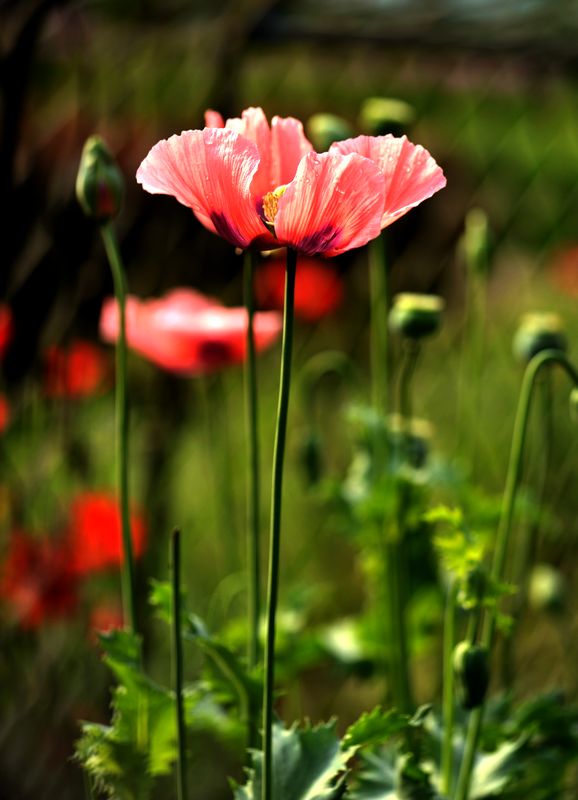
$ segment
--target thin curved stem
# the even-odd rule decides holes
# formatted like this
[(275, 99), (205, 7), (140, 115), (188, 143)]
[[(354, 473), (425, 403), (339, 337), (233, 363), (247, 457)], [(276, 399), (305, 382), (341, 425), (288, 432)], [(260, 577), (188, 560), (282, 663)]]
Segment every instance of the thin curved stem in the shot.
[(291, 375), (291, 366), (293, 335), (294, 296), (297, 253), (291, 249), (287, 249), (287, 256), (281, 366), (277, 420), (273, 462), (271, 514), (269, 564), (267, 603), (267, 624), (265, 654), (265, 679), (263, 705), (263, 767), (262, 800), (272, 800), (273, 782), (273, 703), (276, 613), (278, 596), (282, 495), (283, 469)]
[[(260, 498), (260, 476), (256, 355), (254, 333), (254, 298), (253, 283), (256, 254), (250, 250), (245, 252), (244, 273), (244, 296), (247, 313), (247, 337), (246, 342), (247, 356), (245, 375), (246, 423), (248, 445), (247, 450), (247, 475), (248, 479), (247, 502), (247, 513), (248, 615), (249, 631), (247, 657), (249, 668), (253, 668), (257, 665), (259, 657), (260, 584), (260, 527), (259, 520)], [(251, 746), (255, 746), (257, 742), (251, 741)]]
[(125, 276), (117, 241), (110, 223), (103, 223), (100, 228), (105, 249), (112, 273), (116, 298), (119, 311), (119, 332), (116, 348), (116, 387), (117, 465), (123, 551), (124, 556), (121, 576), (124, 619), (132, 633), (136, 631), (134, 585), (134, 559), (130, 526), (128, 464), (128, 438), (129, 430), (127, 388), (126, 302)]
[(172, 628), (173, 648), (173, 664), (176, 708), (178, 752), (177, 767), (177, 794), (178, 800), (186, 800), (187, 795), (186, 766), (186, 737), (184, 713), (183, 676), (183, 661), (181, 627), (181, 600), (180, 577), (181, 573), (180, 560), (180, 530), (174, 530), (171, 539), (172, 590), (173, 610)]
[[(509, 462), (495, 547), (491, 575), (493, 581), (500, 581), (503, 577), (513, 518), (516, 495), (521, 472), (523, 455), (533, 390), (537, 376), (542, 368), (548, 364), (557, 364), (564, 369), (574, 385), (578, 386), (578, 372), (561, 350), (546, 350), (536, 355), (527, 366), (522, 383), (516, 415)], [(455, 800), (468, 800), (472, 770), (484, 715), (485, 703), (483, 703), (470, 714), (463, 759), (460, 770)], [(490, 652), (493, 642), (496, 624), (496, 611), (491, 611), (486, 615), (482, 635), (482, 643)]]

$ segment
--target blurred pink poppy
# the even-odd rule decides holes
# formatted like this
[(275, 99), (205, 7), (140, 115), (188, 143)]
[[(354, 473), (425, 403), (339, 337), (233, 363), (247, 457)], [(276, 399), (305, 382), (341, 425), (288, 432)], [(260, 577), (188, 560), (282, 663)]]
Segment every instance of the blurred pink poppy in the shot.
[(13, 337), (14, 327), (12, 311), (9, 306), (3, 303), (0, 303), (0, 360), (3, 360), (4, 357)]
[[(119, 502), (115, 496), (107, 492), (84, 492), (73, 501), (71, 506), (66, 541), (68, 547), (71, 570), (76, 574), (84, 574), (120, 565), (123, 560), (123, 553)], [(132, 509), (130, 520), (134, 556), (138, 558), (144, 551), (146, 539), (146, 527), (142, 513)]]
[[(297, 263), (295, 290), (295, 316), (307, 322), (313, 322), (336, 311), (342, 304), (344, 296), (343, 280), (335, 269), (319, 259), (300, 256)], [(275, 258), (265, 262), (257, 271), (255, 277), (255, 291), (260, 307), (282, 309), (284, 304), (285, 286), (285, 265), (283, 260)]]
[(381, 136), (362, 136), (337, 142), (331, 145), (330, 152), (346, 155), (355, 153), (371, 160), (376, 164), (385, 177), (385, 193), (381, 228), (387, 227), (420, 203), (444, 187), (447, 183), (443, 172), (426, 149), (419, 145), (412, 144), (405, 135), (399, 138), (389, 134)]
[(44, 353), (45, 368), (44, 383), (43, 387), (45, 394), (51, 397), (73, 397), (80, 398), (102, 393), (108, 389), (111, 383), (111, 364), (107, 353), (97, 346), (87, 341), (75, 340), (68, 347), (50, 346)]
[[(175, 289), (162, 298), (142, 301), (132, 296), (127, 297), (126, 314), (126, 329), (128, 345), (155, 364), (165, 369), (179, 374), (193, 376), (211, 372), (226, 366), (242, 362), (246, 355), (247, 313), (244, 308), (227, 308), (191, 289)], [(281, 315), (276, 312), (257, 312), (254, 317), (255, 344), (259, 352), (274, 343), (281, 331), (282, 324)], [(105, 341), (114, 342), (118, 336), (118, 305), (112, 297), (103, 304), (100, 323), (101, 336)]]
[[(441, 171), (430, 156), (422, 158), (423, 147), (413, 156), (415, 146), (406, 141), (397, 151), (390, 147), (387, 174), (373, 159), (354, 152), (343, 154), (337, 150), (316, 154), (303, 133), (302, 123), (294, 119), (274, 117), (270, 127), (261, 108), (248, 108), (240, 118), (226, 120), (224, 126), (187, 131), (156, 143), (137, 170), (137, 179), (148, 192), (171, 195), (192, 210), (203, 225), (236, 246), (243, 248), (253, 245), (264, 250), (287, 245), (307, 255), (332, 256), (363, 245), (377, 236), (382, 228), (446, 184)], [(208, 119), (211, 125), (220, 124), (220, 120), (213, 111)]]
[(70, 564), (67, 550), (61, 543), (33, 537), (20, 531), (12, 532), (6, 558), (0, 569), (0, 596), (11, 608), (14, 617), (20, 626), (26, 629), (34, 629), (47, 622), (73, 614), (77, 605), (77, 583)]

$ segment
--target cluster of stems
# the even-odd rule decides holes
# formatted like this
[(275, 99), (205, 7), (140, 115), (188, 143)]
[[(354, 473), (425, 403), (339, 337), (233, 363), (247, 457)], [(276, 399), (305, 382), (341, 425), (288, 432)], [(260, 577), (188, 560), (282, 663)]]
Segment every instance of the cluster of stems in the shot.
[[(491, 571), (491, 579), (497, 583), (503, 580), (507, 554), (509, 550), (517, 489), (519, 485), (523, 461), (523, 456), (534, 386), (541, 370), (552, 365), (558, 365), (564, 370), (574, 385), (578, 387), (578, 372), (561, 350), (547, 350), (539, 353), (531, 360), (526, 369), (523, 380), (516, 415), (506, 481)], [(464, 752), (459, 772), (455, 795), (455, 800), (468, 800), (473, 768), (481, 731), (485, 710), (485, 702), (483, 702), (471, 712), (469, 717)], [(481, 642), (490, 654), (494, 643), (496, 628), (496, 609), (489, 609), (483, 616)], [(446, 719), (446, 740), (451, 737), (451, 727)]]
[[(264, 685), (262, 709), (262, 800), (273, 800), (273, 746), (276, 614), (278, 601), (283, 473), (291, 377), (296, 259), (296, 252), (288, 248), (287, 257), (279, 394), (273, 463), (264, 660)], [(245, 301), (248, 314), (247, 341), (246, 398), (248, 452), (248, 635), (247, 662), (251, 669), (259, 664), (260, 570), (259, 482), (260, 478), (256, 366), (254, 334), (253, 278), (256, 253), (249, 251), (245, 261)], [(123, 550), (122, 590), (125, 625), (135, 633), (134, 562), (130, 527), (128, 473), (128, 409), (126, 383), (126, 358), (125, 279), (119, 248), (109, 221), (99, 225), (112, 273), (119, 312), (119, 333), (116, 351), (117, 464)], [(387, 592), (384, 599), (394, 704), (402, 711), (411, 711), (412, 702), (405, 616), (407, 598), (404, 542), (407, 512), (411, 501), (408, 484), (399, 480), (394, 536), (384, 519), (383, 553)], [(578, 387), (578, 373), (561, 350), (539, 352), (527, 366), (521, 389), (491, 573), (493, 582), (502, 582), (511, 535), (516, 493), (519, 483), (532, 395), (538, 374), (543, 368), (558, 364)], [(372, 338), (373, 403), (379, 414), (387, 412), (389, 394), (388, 379), (388, 339), (386, 317), (387, 287), (383, 241), (377, 240), (371, 248)], [(179, 800), (186, 800), (186, 759), (183, 696), (183, 663), (180, 624), (180, 532), (174, 531), (171, 540), (173, 621), (173, 652), (178, 742), (177, 786)], [(444, 738), (442, 747), (441, 788), (449, 796), (452, 791), (453, 757), (453, 730), (455, 713), (452, 659), (456, 628), (457, 584), (448, 586), (444, 627), (444, 690), (443, 694)], [(405, 438), (411, 413), (411, 381), (419, 353), (418, 344), (407, 341), (399, 376), (397, 404), (402, 426), (400, 444), (394, 462), (398, 468), (405, 460)], [(485, 709), (484, 701), (470, 713), (465, 747), (454, 795), (455, 800), (467, 800)], [(479, 610), (480, 642), (491, 652), (496, 630), (496, 610)], [(248, 711), (249, 746), (258, 746), (257, 708)], [(551, 390), (548, 374), (544, 392)], [(526, 556), (531, 543), (523, 543)]]

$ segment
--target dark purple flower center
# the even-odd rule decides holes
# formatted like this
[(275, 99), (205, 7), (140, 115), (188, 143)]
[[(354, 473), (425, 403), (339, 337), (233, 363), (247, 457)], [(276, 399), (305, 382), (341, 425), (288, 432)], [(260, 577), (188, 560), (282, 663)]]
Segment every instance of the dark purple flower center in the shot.
[(245, 247), (246, 243), (236, 227), (230, 221), (225, 214), (213, 211), (210, 215), (210, 219), (214, 226), (217, 234), (232, 244), (238, 247)]
[(235, 359), (235, 349), (229, 344), (222, 340), (206, 340), (199, 346), (199, 359), (204, 368), (210, 369), (222, 367), (232, 363)]
[(339, 240), (342, 232), (340, 228), (336, 228), (332, 224), (328, 223), (327, 225), (313, 233), (302, 238), (299, 242), (294, 245), (296, 250), (310, 256), (323, 253), (335, 246)]

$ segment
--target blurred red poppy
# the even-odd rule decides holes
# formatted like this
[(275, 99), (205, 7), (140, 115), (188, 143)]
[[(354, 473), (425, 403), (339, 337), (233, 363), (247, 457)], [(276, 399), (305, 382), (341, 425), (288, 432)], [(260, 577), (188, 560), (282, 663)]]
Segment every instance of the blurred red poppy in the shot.
[[(313, 322), (336, 311), (342, 305), (344, 294), (343, 281), (336, 270), (321, 260), (300, 256), (298, 260), (295, 287), (295, 316), (307, 322)], [(265, 308), (282, 309), (284, 304), (285, 280), (285, 267), (284, 260), (272, 259), (261, 266), (256, 273), (255, 282), (255, 291), (258, 304)]]
[[(247, 311), (243, 308), (227, 308), (191, 289), (184, 288), (174, 290), (161, 298), (143, 301), (130, 295), (127, 299), (126, 312), (126, 331), (128, 346), (162, 368), (179, 374), (192, 376), (209, 373), (229, 365), (242, 362), (246, 355)], [(271, 345), (280, 334), (282, 325), (281, 315), (276, 312), (257, 312), (254, 318), (255, 343), (258, 351)], [(105, 301), (101, 314), (100, 327), (101, 335), (105, 341), (112, 342), (118, 338), (118, 305), (112, 298)]]
[(97, 346), (89, 342), (76, 339), (68, 347), (50, 346), (44, 353), (45, 365), (44, 388), (45, 394), (51, 397), (86, 397), (101, 393), (107, 390), (111, 383), (111, 367), (108, 355)]
[(11, 607), (15, 618), (24, 629), (34, 629), (46, 622), (71, 615), (77, 606), (76, 580), (71, 569), (67, 551), (61, 544), (45, 539), (34, 538), (20, 531), (12, 533), (7, 555), (0, 571), (0, 595)]
[(10, 307), (3, 303), (0, 303), (0, 361), (4, 358), (6, 352), (12, 340), (14, 328), (13, 321), (13, 316)]
[[(120, 509), (118, 501), (115, 496), (106, 492), (85, 492), (74, 500), (71, 506), (67, 538), (71, 568), (75, 574), (85, 574), (120, 565), (123, 559)], [(134, 556), (138, 557), (143, 554), (146, 538), (146, 527), (142, 515), (133, 509), (130, 519)]]
[(92, 608), (89, 619), (89, 629), (91, 638), (97, 633), (106, 633), (110, 631), (123, 628), (123, 615), (120, 606), (107, 603), (100, 603)]
[(10, 407), (7, 399), (4, 394), (0, 393), (0, 433), (3, 433), (7, 428), (10, 422), (11, 415), (10, 412)]
[(578, 296), (578, 244), (572, 244), (559, 251), (554, 257), (550, 266), (549, 273), (553, 283), (560, 291), (573, 297)]

